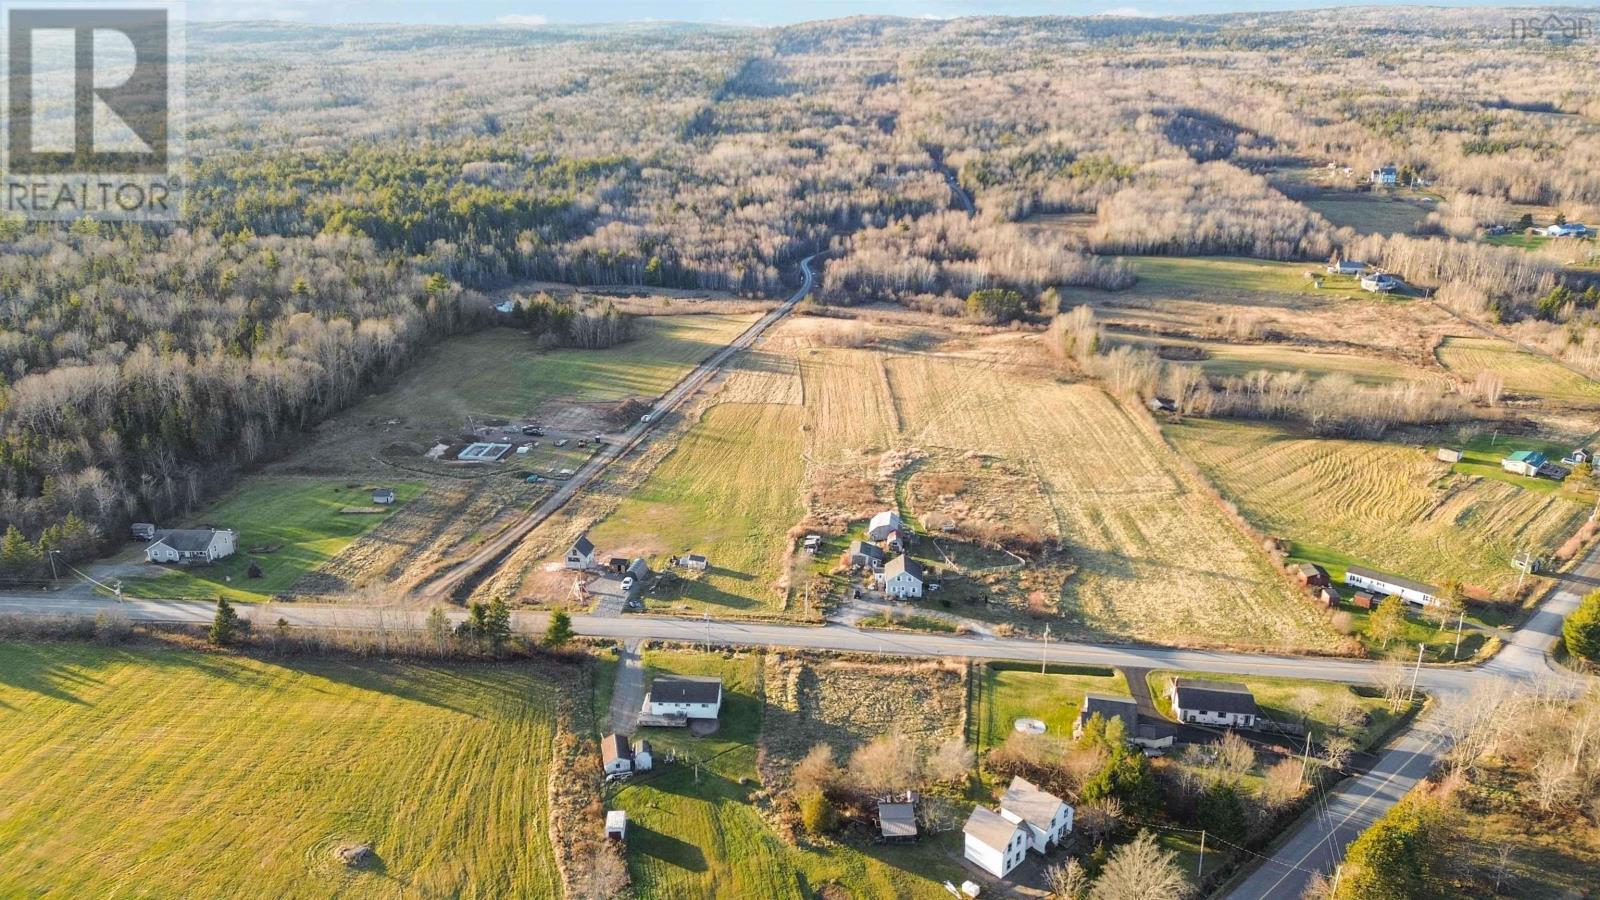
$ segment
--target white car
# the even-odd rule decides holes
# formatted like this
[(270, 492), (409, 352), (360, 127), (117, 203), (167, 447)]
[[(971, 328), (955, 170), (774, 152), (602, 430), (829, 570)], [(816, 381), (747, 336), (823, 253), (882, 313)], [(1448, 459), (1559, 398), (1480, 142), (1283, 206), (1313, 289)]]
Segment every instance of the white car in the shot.
[(644, 424), (650, 424), (654, 419), (654, 413), (648, 413), (641, 416), (640, 422)]

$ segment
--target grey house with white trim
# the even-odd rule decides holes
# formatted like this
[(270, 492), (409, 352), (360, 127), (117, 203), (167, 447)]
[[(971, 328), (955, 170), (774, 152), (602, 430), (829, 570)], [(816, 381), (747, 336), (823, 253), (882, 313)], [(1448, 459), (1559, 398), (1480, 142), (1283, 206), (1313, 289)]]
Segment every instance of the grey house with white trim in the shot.
[(231, 529), (171, 529), (158, 532), (155, 541), (146, 548), (147, 561), (160, 564), (173, 563), (186, 565), (195, 564), (209, 564), (232, 555), (236, 550), (236, 533)]

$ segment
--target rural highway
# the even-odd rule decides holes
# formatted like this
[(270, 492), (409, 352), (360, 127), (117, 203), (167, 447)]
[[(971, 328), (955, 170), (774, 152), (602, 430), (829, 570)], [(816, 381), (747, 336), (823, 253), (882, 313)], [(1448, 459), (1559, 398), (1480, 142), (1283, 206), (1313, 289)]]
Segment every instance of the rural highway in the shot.
[(633, 423), (618, 439), (605, 445), (555, 491), (536, 506), (524, 517), (497, 534), (466, 559), (453, 565), (421, 586), (417, 593), (425, 601), (439, 602), (447, 600), (461, 587), (486, 569), (495, 565), (529, 533), (568, 503), (571, 499), (588, 486), (612, 464), (639, 444), (651, 429), (701, 387), (736, 354), (750, 347), (768, 328), (791, 312), (812, 290), (815, 279), (812, 263), (819, 253), (801, 259), (802, 284), (792, 296), (765, 314), (731, 342), (700, 363), (655, 403), (644, 420)]

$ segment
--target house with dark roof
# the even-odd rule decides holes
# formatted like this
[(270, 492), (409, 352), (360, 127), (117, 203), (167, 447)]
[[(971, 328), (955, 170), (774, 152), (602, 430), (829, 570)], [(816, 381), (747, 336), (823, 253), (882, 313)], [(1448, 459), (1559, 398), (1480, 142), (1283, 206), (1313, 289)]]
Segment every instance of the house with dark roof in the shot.
[(980, 805), (974, 808), (963, 828), (965, 858), (997, 878), (1004, 878), (1024, 859), (1028, 848), (1029, 836), (1024, 826)]
[(717, 719), (722, 699), (722, 680), (718, 677), (663, 675), (657, 677), (643, 700), (643, 713), (652, 716), (681, 716), (691, 719)]
[(1085, 694), (1084, 700), (1074, 725), (1073, 736), (1075, 740), (1082, 738), (1084, 728), (1095, 715), (1099, 715), (1103, 721), (1120, 720), (1125, 740), (1150, 752), (1157, 752), (1171, 747), (1175, 737), (1172, 727), (1163, 723), (1142, 721), (1135, 700), (1129, 697), (1090, 692)]
[(844, 563), (848, 566), (859, 566), (869, 569), (876, 570), (882, 567), (887, 556), (882, 549), (871, 543), (859, 539), (851, 542), (844, 556)]
[(1422, 582), (1385, 573), (1359, 566), (1349, 566), (1346, 571), (1344, 580), (1346, 584), (1357, 588), (1382, 594), (1398, 596), (1406, 602), (1425, 607), (1438, 604), (1439, 588)]
[(1309, 587), (1323, 587), (1330, 584), (1328, 572), (1322, 566), (1311, 563), (1300, 563), (1295, 570), (1295, 575), (1300, 584)]
[(1255, 728), (1259, 716), (1259, 710), (1252, 694), (1244, 685), (1234, 682), (1173, 678), (1170, 684), (1168, 694), (1175, 718), (1182, 722), (1226, 727)]
[(898, 599), (913, 599), (923, 596), (924, 578), (922, 566), (915, 560), (902, 554), (887, 563), (877, 578), (885, 596)]
[(618, 733), (606, 734), (601, 743), (601, 749), (604, 774), (609, 776), (630, 773), (633, 769), (633, 757), (632, 750), (626, 738)]
[(1028, 834), (1030, 848), (1041, 854), (1047, 853), (1060, 843), (1062, 839), (1072, 828), (1074, 813), (1073, 807), (1054, 795), (1044, 791), (1020, 776), (1015, 775), (1000, 801), (1000, 812), (1003, 817), (1024, 826)]
[(209, 564), (232, 555), (236, 550), (236, 533), (231, 529), (202, 528), (198, 529), (171, 529), (158, 531), (155, 540), (146, 549), (147, 562), (162, 564), (175, 563), (184, 565), (197, 564)]
[(566, 569), (583, 570), (595, 566), (595, 547), (585, 534), (579, 536), (567, 552), (564, 563)]

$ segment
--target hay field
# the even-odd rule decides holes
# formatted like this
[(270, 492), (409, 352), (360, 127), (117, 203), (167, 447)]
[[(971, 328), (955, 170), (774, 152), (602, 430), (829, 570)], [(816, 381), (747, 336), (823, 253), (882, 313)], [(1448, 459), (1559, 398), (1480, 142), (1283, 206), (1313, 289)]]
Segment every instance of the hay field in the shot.
[(1509, 564), (1520, 544), (1547, 554), (1561, 544), (1585, 518), (1589, 507), (1557, 492), (1526, 489), (1508, 481), (1453, 473), (1449, 464), (1436, 461), (1430, 450), (1377, 442), (1305, 438), (1269, 425), (1192, 421), (1168, 426), (1168, 433), (1184, 454), (1194, 460), (1251, 521), (1266, 532), (1295, 541), (1297, 554), (1358, 561), (1372, 567), (1427, 581), (1451, 576), (1491, 591), (1503, 591), (1516, 577)]
[(1337, 195), (1308, 200), (1303, 203), (1338, 227), (1350, 227), (1363, 234), (1377, 234), (1412, 233), (1435, 205), (1414, 198), (1368, 193), (1357, 195)]
[[(155, 647), (0, 643), (0, 727), (7, 739), (0, 761), (0, 896), (386, 897), (406, 896), (559, 897), (545, 804), (558, 677), (525, 664), (436, 664), (296, 659), (282, 662)], [(332, 851), (347, 841), (371, 843), (382, 866), (358, 873), (335, 861)]]
[(658, 571), (666, 565), (667, 555), (697, 553), (708, 557), (708, 571), (686, 579), (681, 590), (659, 598), (646, 595), (647, 604), (748, 612), (780, 611), (786, 603), (787, 589), (782, 580), (788, 530), (802, 517), (801, 488), (803, 473), (800, 406), (772, 403), (719, 403), (711, 407), (645, 481), (622, 500), (616, 510), (588, 533), (603, 556), (646, 556)]
[(1442, 365), (1468, 382), (1474, 380), (1480, 372), (1489, 371), (1503, 375), (1506, 392), (1588, 405), (1600, 403), (1600, 383), (1585, 377), (1551, 360), (1524, 350), (1509, 342), (1493, 338), (1450, 336), (1438, 346), (1437, 355)]

